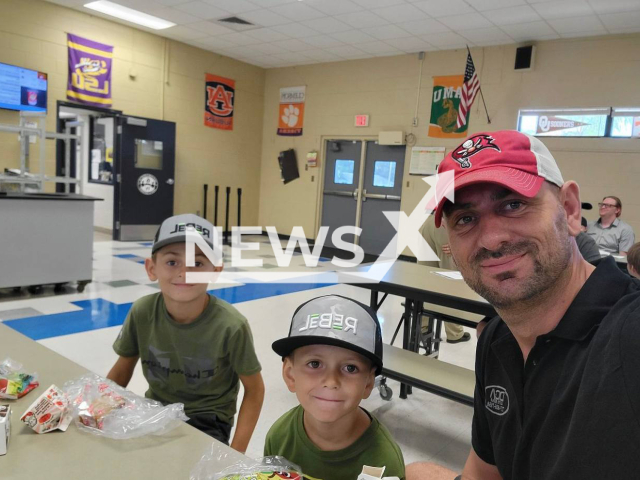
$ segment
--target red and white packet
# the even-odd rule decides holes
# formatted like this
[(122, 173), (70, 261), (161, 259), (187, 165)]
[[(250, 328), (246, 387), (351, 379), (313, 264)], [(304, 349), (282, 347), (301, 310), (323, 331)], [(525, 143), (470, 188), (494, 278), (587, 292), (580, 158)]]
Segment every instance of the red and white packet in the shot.
[(21, 421), (27, 424), (37, 433), (46, 433), (58, 429), (65, 432), (73, 418), (68, 411), (68, 401), (66, 396), (56, 385), (51, 385), (38, 399), (34, 401), (21, 417)]

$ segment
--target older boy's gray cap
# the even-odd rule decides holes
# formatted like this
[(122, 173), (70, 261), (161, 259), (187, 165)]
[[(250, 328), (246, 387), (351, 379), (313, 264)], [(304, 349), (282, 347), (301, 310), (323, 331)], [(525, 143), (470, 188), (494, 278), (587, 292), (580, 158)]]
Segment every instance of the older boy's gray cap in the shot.
[(354, 351), (370, 359), (376, 367), (376, 375), (380, 374), (383, 364), (383, 352), (381, 330), (376, 313), (369, 307), (357, 301), (338, 295), (330, 295), (315, 298), (301, 305), (296, 311), (293, 316), (288, 337), (275, 341), (272, 345), (273, 350), (280, 356), (285, 357), (297, 348), (308, 345), (323, 344), (341, 347)]
[(186, 231), (188, 227), (193, 227), (212, 248), (213, 246), (213, 225), (205, 219), (193, 214), (183, 214), (170, 217), (163, 221), (156, 234), (152, 250), (152, 254), (164, 246), (175, 243), (186, 241)]

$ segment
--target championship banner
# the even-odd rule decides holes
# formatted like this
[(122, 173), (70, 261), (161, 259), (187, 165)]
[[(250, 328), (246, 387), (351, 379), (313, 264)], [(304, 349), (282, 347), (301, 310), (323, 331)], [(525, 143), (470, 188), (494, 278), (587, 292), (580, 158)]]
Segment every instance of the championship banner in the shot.
[(434, 77), (434, 82), (430, 122), (428, 134), (430, 137), (445, 138), (463, 138), (467, 136), (469, 112), (467, 112), (466, 119), (466, 123), (459, 128), (457, 127), (458, 111), (461, 99), (464, 75), (456, 75), (454, 76), (448, 76)]
[(280, 88), (280, 96), (279, 115), (277, 135), (284, 136), (301, 136), (303, 131), (304, 106), (306, 87), (303, 86), (299, 87)]
[(205, 74), (205, 101), (204, 124), (209, 127), (226, 130), (233, 130), (233, 121), (235, 94), (235, 82), (234, 80), (210, 74)]
[(67, 98), (77, 103), (101, 107), (112, 107), (112, 86), (111, 79), (113, 47), (96, 42), (71, 34), (67, 34), (68, 56), (68, 73)]

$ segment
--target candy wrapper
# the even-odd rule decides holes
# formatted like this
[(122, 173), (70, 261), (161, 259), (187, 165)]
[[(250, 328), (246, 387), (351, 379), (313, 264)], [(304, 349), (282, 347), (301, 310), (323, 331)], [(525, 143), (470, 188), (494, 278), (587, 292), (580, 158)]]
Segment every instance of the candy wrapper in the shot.
[(56, 385), (51, 385), (42, 395), (31, 404), (21, 417), (21, 420), (28, 425), (37, 433), (46, 433), (58, 429), (65, 432), (71, 421), (71, 417), (68, 411), (68, 402), (63, 392)]
[(243, 461), (237, 462), (221, 471), (219, 465), (227, 459), (228, 454), (220, 451), (215, 443), (210, 451), (206, 453), (191, 471), (190, 480), (277, 480), (281, 479), (298, 480), (303, 480), (303, 475), (300, 467), (279, 456), (264, 457), (257, 460), (247, 458)]
[(67, 395), (72, 413), (78, 427), (84, 431), (114, 439), (126, 439), (135, 438), (149, 434), (159, 435), (165, 433), (179, 425), (181, 421), (189, 420), (184, 413), (184, 405), (180, 403), (164, 406), (159, 402), (141, 397), (121, 387), (109, 380), (94, 374), (86, 374), (75, 380), (65, 383), (63, 388)]
[(37, 375), (24, 372), (22, 364), (10, 358), (6, 358), (0, 365), (0, 399), (15, 399), (20, 398), (38, 386)]

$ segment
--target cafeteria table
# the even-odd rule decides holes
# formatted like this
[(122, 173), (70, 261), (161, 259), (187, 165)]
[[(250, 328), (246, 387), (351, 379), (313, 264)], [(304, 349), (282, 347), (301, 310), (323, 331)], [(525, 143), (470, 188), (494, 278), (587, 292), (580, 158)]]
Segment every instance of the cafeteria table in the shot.
[(168, 480), (188, 479), (191, 470), (205, 453), (221, 454), (220, 469), (247, 458), (241, 454), (185, 423), (163, 435), (150, 435), (130, 440), (114, 440), (80, 431), (72, 421), (66, 432), (56, 431), (38, 435), (19, 419), (26, 410), (52, 383), (61, 388), (66, 381), (74, 379), (89, 371), (79, 365), (8, 327), (0, 322), (0, 355), (2, 359), (9, 357), (23, 364), (25, 371), (37, 373), (40, 386), (19, 400), (0, 400), (0, 404), (9, 404), (11, 408), (11, 434), (6, 455), (0, 457), (0, 478), (9, 480), (45, 478), (49, 480), (105, 480), (114, 478)]

